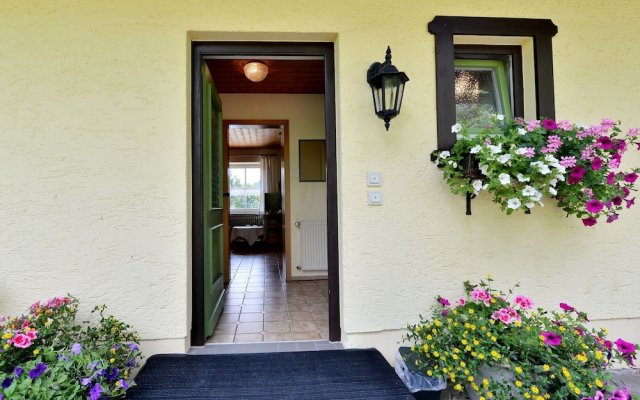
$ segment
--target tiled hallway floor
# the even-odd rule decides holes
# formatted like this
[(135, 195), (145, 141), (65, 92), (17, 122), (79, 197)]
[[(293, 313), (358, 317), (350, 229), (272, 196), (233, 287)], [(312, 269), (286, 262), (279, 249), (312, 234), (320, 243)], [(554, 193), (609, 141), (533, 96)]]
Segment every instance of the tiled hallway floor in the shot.
[(285, 282), (283, 275), (281, 253), (272, 251), (260, 253), (251, 252), (231, 253), (231, 278), (223, 312), (213, 335), (207, 343), (274, 342), (279, 341), (328, 340), (328, 319), (327, 280), (301, 281)]

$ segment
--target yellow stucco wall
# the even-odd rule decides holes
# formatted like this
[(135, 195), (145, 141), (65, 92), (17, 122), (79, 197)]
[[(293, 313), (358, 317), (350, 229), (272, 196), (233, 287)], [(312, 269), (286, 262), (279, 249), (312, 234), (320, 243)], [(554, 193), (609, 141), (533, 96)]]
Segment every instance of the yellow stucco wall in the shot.
[[(625, 128), (640, 125), (637, 28), (640, 23), (640, 2), (468, 0), (401, 1), (392, 10), (389, 1), (300, 0), (138, 1), (0, 1), (0, 247), (0, 313), (16, 313), (38, 298), (70, 292), (91, 303), (104, 302), (138, 329), (145, 339), (159, 339), (152, 351), (179, 350), (189, 332), (190, 234), (189, 52), (190, 38), (261, 40), (336, 39), (342, 327), (345, 339), (352, 345), (379, 345), (389, 354), (405, 323), (416, 319), (438, 292), (448, 297), (461, 293), (461, 281), (493, 273), (500, 285), (520, 281), (524, 292), (546, 307), (564, 300), (591, 313), (593, 319), (614, 319), (615, 332), (640, 342), (636, 238), (640, 232), (640, 211), (632, 208), (615, 224), (588, 230), (550, 205), (530, 215), (503, 216), (485, 195), (474, 201), (474, 217), (465, 217), (463, 199), (451, 195), (427, 156), (436, 147), (434, 42), (425, 25), (436, 15), (449, 15), (551, 18), (560, 31), (553, 41), (557, 117), (593, 123), (605, 116), (623, 120)], [(394, 63), (410, 76), (401, 113), (387, 133), (374, 115), (364, 73), (372, 61), (382, 61), (387, 44), (392, 46)], [(384, 206), (366, 206), (366, 171), (383, 172)]]

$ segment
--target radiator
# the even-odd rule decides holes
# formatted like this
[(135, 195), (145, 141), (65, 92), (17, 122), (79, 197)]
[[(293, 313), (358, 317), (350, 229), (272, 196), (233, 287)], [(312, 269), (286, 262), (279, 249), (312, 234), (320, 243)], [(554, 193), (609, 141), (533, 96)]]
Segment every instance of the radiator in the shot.
[(327, 227), (325, 221), (300, 221), (299, 225), (300, 233), (301, 255), (299, 270), (328, 270), (327, 253)]
[(262, 215), (258, 214), (229, 214), (229, 228), (232, 228), (236, 226), (256, 225), (263, 226), (263, 219)]

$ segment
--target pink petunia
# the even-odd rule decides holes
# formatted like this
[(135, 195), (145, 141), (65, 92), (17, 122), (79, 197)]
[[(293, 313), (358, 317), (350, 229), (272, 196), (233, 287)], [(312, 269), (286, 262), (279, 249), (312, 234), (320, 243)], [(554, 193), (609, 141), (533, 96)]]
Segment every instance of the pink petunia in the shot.
[(571, 121), (564, 120), (562, 120), (557, 122), (557, 126), (561, 129), (565, 131), (569, 131), (573, 129), (573, 123), (569, 122)]
[(516, 295), (514, 299), (514, 303), (515, 303), (524, 309), (529, 309), (533, 308), (534, 304), (532, 300), (529, 298), (523, 295)]
[(597, 157), (596, 157), (592, 159), (591, 166), (592, 170), (598, 170), (602, 167), (603, 163), (603, 161), (601, 158)]
[(609, 118), (604, 118), (602, 119), (601, 120), (601, 126), (606, 129), (610, 129), (611, 128), (615, 125), (615, 121)]
[(559, 164), (566, 168), (571, 168), (575, 166), (576, 164), (576, 157), (574, 156), (563, 156), (560, 161)]
[(527, 131), (531, 132), (535, 130), (537, 128), (541, 127), (541, 121), (539, 120), (531, 120), (526, 122), (527, 126), (526, 127)]
[(584, 226), (592, 226), (596, 224), (597, 224), (597, 219), (593, 217), (590, 217), (582, 219), (582, 222)]
[(620, 338), (619, 338), (614, 342), (618, 350), (619, 351), (623, 354), (634, 353), (636, 349), (634, 344), (626, 341)]
[(611, 223), (617, 220), (618, 218), (618, 214), (614, 214), (616, 213), (609, 215), (606, 221), (607, 223)]
[(543, 127), (548, 130), (554, 130), (558, 128), (558, 127), (557, 123), (553, 120), (551, 119), (545, 119), (543, 122)]
[(561, 344), (562, 342), (562, 337), (553, 332), (544, 331), (540, 333), (543, 338), (543, 341), (547, 344), (551, 346), (557, 346)]
[(38, 331), (36, 330), (31, 330), (27, 332), (26, 331), (26, 335), (32, 340), (36, 339)]
[(598, 213), (603, 209), (604, 205), (603, 203), (596, 199), (592, 199), (588, 201), (587, 200), (585, 207), (589, 212), (594, 213)]
[(609, 172), (609, 174), (607, 176), (607, 183), (608, 185), (612, 185), (615, 181), (616, 174), (613, 172)]
[(464, 306), (466, 304), (466, 300), (463, 298), (461, 298), (457, 300), (457, 304), (460, 306)]
[(635, 204), (635, 197), (631, 199), (625, 199), (626, 204), (626, 208), (628, 209)]
[(566, 303), (560, 303), (560, 305), (559, 305), (562, 310), (570, 312), (575, 311), (575, 308), (571, 306)]
[(449, 306), (450, 304), (450, 303), (447, 299), (442, 297), (438, 297), (437, 301), (444, 307), (445, 306)]
[(637, 180), (638, 176), (637, 173), (633, 172), (632, 173), (626, 174), (625, 174), (624, 178), (625, 182), (632, 183), (633, 183)]

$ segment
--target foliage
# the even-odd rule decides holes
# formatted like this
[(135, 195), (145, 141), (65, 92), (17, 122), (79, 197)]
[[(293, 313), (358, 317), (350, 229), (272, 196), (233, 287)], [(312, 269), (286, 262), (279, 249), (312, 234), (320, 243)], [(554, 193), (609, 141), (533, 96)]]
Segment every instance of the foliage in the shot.
[[(566, 213), (580, 218), (585, 226), (593, 226), (602, 217), (609, 223), (617, 220), (620, 211), (633, 205), (636, 197), (631, 198), (640, 169), (636, 168), (626, 172), (618, 171), (623, 155), (632, 144), (640, 147), (640, 129), (632, 128), (623, 136), (618, 123), (604, 118), (599, 125), (589, 126), (577, 125), (567, 121), (541, 120), (525, 121), (521, 119), (505, 122), (503, 116), (497, 115), (480, 135), (470, 136), (463, 125), (457, 124), (452, 127), (452, 133), (462, 133), (462, 139), (457, 141), (451, 150), (438, 152), (437, 163), (443, 170), (445, 179), (454, 194), (475, 195), (484, 190), (491, 192), (494, 201), (509, 215), (517, 210), (529, 210), (537, 206), (543, 207), (543, 196), (552, 196)], [(472, 154), (478, 162), (483, 178), (472, 180), (466, 175), (462, 165), (463, 157)]]
[(10, 318), (0, 317), (0, 399), (78, 399), (85, 398), (93, 400), (122, 396), (131, 384), (131, 370), (138, 366), (141, 353), (138, 347), (139, 339), (136, 333), (131, 331), (129, 326), (113, 317), (104, 315), (106, 305), (98, 306), (91, 312), (97, 314), (98, 320), (95, 325), (85, 320), (81, 325), (75, 322), (79, 300), (70, 296), (50, 299), (43, 303), (35, 302), (26, 315)]
[[(627, 388), (616, 388), (606, 370), (614, 365), (632, 365), (636, 355), (636, 345), (620, 339), (613, 343), (606, 338), (607, 330), (587, 327), (587, 315), (564, 303), (560, 304), (560, 311), (546, 311), (540, 308), (534, 309), (534, 304), (527, 296), (513, 294), (513, 289), (505, 293), (491, 289), (491, 277), (486, 281), (475, 285), (465, 282), (466, 295), (453, 305), (445, 298), (437, 297), (437, 303), (428, 319), (420, 316), (420, 323), (408, 326), (405, 339), (413, 344), (412, 350), (418, 359), (416, 365), (428, 375), (442, 377), (448, 380), (454, 389), (462, 392), (466, 388), (478, 392), (481, 399), (601, 399), (631, 399)], [(482, 378), (479, 371), (488, 367), (504, 368), (508, 373)]]

